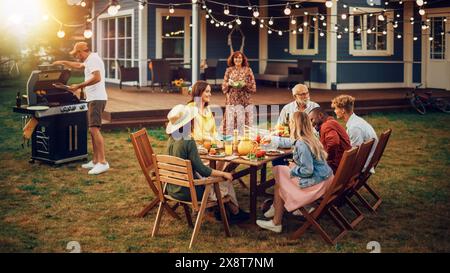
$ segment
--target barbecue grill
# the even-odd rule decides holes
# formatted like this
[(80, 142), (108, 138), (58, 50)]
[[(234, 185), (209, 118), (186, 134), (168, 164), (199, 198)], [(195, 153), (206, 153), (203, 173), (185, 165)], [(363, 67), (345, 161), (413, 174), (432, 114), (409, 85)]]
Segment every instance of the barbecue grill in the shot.
[(14, 107), (12, 111), (36, 118), (38, 123), (31, 137), (31, 162), (37, 160), (53, 164), (60, 164), (88, 158), (87, 157), (87, 103), (80, 100), (71, 92), (61, 88), (54, 87), (53, 84), (58, 83), (66, 84), (71, 74), (70, 70), (65, 69), (61, 66), (39, 66), (39, 70), (32, 71), (27, 83), (27, 105), (22, 105), (19, 107)]

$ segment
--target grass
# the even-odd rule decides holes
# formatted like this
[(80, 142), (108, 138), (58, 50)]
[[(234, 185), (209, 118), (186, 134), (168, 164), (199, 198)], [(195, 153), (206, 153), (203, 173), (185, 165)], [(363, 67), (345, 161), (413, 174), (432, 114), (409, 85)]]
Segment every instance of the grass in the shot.
[[(167, 217), (163, 218), (159, 236), (155, 238), (150, 237), (156, 209), (143, 219), (135, 217), (142, 207), (153, 198), (137, 163), (129, 137), (132, 129), (105, 133), (107, 156), (112, 168), (107, 174), (91, 177), (75, 163), (54, 167), (39, 163), (29, 165), (30, 148), (21, 149), (20, 115), (12, 113), (16, 91), (24, 90), (25, 79), (3, 83), (0, 93), (0, 252), (67, 252), (66, 246), (69, 241), (79, 241), (83, 252), (308, 252), (368, 252), (366, 246), (369, 241), (380, 241), (382, 252), (450, 252), (449, 232), (450, 218), (448, 205), (450, 190), (449, 184), (450, 170), (450, 115), (432, 113), (422, 116), (412, 112), (373, 114), (365, 117), (379, 132), (390, 127), (394, 130), (381, 164), (370, 182), (383, 198), (383, 203), (376, 214), (369, 214), (356, 230), (348, 233), (336, 246), (327, 246), (316, 233), (310, 231), (298, 240), (292, 241), (287, 237), (300, 223), (289, 217), (285, 222), (285, 231), (280, 235), (257, 229), (249, 229), (231, 226), (232, 238), (225, 238), (220, 224), (208, 219), (204, 224), (195, 248), (189, 251), (188, 246), (191, 231), (186, 224)], [(163, 151), (166, 137), (162, 128), (148, 130), (156, 153)], [(237, 185), (238, 198), (245, 209), (248, 205), (249, 192)]]

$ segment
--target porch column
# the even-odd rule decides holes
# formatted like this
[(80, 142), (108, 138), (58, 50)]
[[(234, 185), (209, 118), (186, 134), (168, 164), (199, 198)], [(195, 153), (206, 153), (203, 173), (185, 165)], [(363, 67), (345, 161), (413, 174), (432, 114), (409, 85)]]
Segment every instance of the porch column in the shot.
[(337, 14), (338, 4), (336, 0), (333, 0), (333, 5), (331, 8), (327, 8), (327, 51), (326, 74), (326, 83), (327, 89), (331, 89), (332, 83), (336, 83), (337, 79), (337, 34), (334, 29), (334, 27), (337, 23)]
[(191, 70), (192, 74), (191, 76), (192, 82), (192, 84), (196, 82), (199, 78), (200, 72), (199, 65), (200, 61), (199, 46), (199, 36), (200, 32), (199, 19), (199, 9), (198, 5), (193, 3), (192, 6), (192, 49)]
[(403, 11), (403, 16), (405, 23), (402, 25), (404, 26), (403, 31), (403, 48), (404, 52), (403, 56), (404, 66), (404, 83), (405, 87), (412, 87), (413, 79), (413, 32), (414, 32), (412, 24), (405, 22), (415, 15), (413, 15), (414, 2), (404, 2), (403, 5), (404, 10)]
[(139, 28), (138, 35), (138, 44), (139, 44), (138, 48), (139, 52), (138, 55), (139, 77), (139, 82), (140, 86), (147, 86), (147, 72), (148, 68), (147, 63), (148, 56), (147, 55), (147, 44), (148, 22), (148, 5), (144, 5), (144, 9), (139, 9), (139, 19), (138, 23), (139, 25), (138, 30)]
[[(267, 65), (268, 53), (268, 34), (266, 29), (264, 28), (260, 28), (259, 31), (259, 72), (260, 74), (264, 73), (265, 69)], [(268, 7), (264, 7), (260, 9), (261, 17), (267, 17), (268, 15)], [(268, 0), (260, 0), (259, 3), (261, 5), (266, 5), (268, 4)]]

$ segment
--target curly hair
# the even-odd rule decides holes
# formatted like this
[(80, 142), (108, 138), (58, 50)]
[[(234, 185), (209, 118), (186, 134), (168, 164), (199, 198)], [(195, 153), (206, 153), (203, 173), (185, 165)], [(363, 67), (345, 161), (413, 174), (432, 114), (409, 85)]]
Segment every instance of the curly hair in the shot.
[(241, 55), (243, 60), (242, 61), (242, 67), (248, 66), (248, 61), (247, 57), (241, 52), (239, 51), (235, 51), (228, 57), (227, 62), (228, 67), (235, 66), (234, 59), (237, 55)]
[(355, 98), (349, 95), (339, 95), (332, 100), (331, 107), (334, 108), (340, 108), (345, 110), (345, 112), (349, 113), (353, 112), (354, 106)]

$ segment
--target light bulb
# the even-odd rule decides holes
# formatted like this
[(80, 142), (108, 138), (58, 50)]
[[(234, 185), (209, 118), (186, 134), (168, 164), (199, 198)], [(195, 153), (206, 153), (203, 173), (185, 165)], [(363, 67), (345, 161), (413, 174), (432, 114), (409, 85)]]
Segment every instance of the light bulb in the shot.
[(229, 15), (230, 12), (229, 9), (228, 5), (225, 5), (224, 9), (224, 13), (225, 15)]
[(234, 27), (232, 26), (234, 25), (230, 24), (228, 26), (229, 29), (232, 29)]
[(298, 30), (299, 32), (303, 32), (303, 28), (299, 28)]
[(90, 39), (93, 35), (93, 34), (92, 30), (88, 29), (87, 28), (84, 32), (84, 34), (83, 34), (86, 39)]
[(397, 36), (398, 39), (401, 39), (402, 37), (399, 33)]
[(272, 30), (269, 29), (268, 32), (268, 34), (272, 34)]
[(429, 40), (432, 41), (433, 41), (434, 38), (433, 37), (429, 37)]
[(221, 26), (224, 26), (224, 22), (222, 20), (220, 23)]
[(268, 23), (269, 25), (273, 25), (274, 23), (273, 24), (273, 20), (271, 17)]
[(333, 6), (333, 2), (328, 0), (325, 2), (325, 6), (328, 8), (331, 8)]
[(293, 17), (292, 16), (291, 23), (293, 25), (297, 24), (296, 23), (296, 19)]
[(278, 35), (281, 36), (283, 35), (281, 34), (283, 34), (281, 30), (279, 32), (278, 30)]
[(423, 6), (424, 2), (423, 0), (416, 0), (416, 4), (419, 6)]
[(320, 19), (322, 22), (325, 18), (325, 16), (323, 15), (322, 16), (321, 14)]
[(290, 15), (291, 13), (291, 9), (289, 4), (288, 2), (284, 10), (284, 14), (286, 15)]
[(413, 37), (413, 40), (416, 41), (418, 40), (418, 37)]
[(238, 18), (237, 17), (236, 22), (239, 26), (240, 25), (242, 24), (242, 21)]
[(324, 35), (324, 33), (322, 32), (320, 32), (320, 36), (323, 37)]
[(59, 30), (57, 33), (57, 37), (60, 38), (64, 38), (65, 34), (66, 33), (62, 30)]
[(173, 6), (170, 6), (169, 9), (169, 13), (173, 14), (175, 11)]
[(298, 32), (294, 29), (292, 32), (293, 35), (296, 35), (297, 33)]
[(256, 21), (252, 19), (251, 24), (254, 25), (256, 24)]
[(383, 33), (383, 35), (387, 35), (387, 31), (385, 30), (381, 33)]
[(342, 14), (341, 17), (342, 20), (346, 20), (347, 18), (347, 14)]
[(336, 30), (338, 30), (338, 25), (335, 25), (334, 28)]
[(144, 9), (144, 6), (141, 2), (139, 5), (139, 9), (142, 10)]
[(110, 6), (109, 6), (107, 11), (110, 16), (113, 16), (117, 14), (118, 12), (118, 10), (116, 6), (112, 5)]
[(255, 8), (253, 12), (253, 16), (256, 18), (259, 17), (259, 12), (257, 8)]
[(425, 15), (425, 10), (424, 9), (421, 9), (420, 8), (419, 13), (421, 16)]
[(221, 25), (218, 23), (216, 23), (215, 26), (218, 27)]
[(302, 23), (304, 24), (303, 25), (306, 27), (308, 24), (306, 21)]
[(348, 32), (349, 30), (346, 26), (344, 29), (345, 32)]
[(369, 29), (367, 31), (368, 34), (371, 34), (373, 32), (371, 31), (373, 30)]
[(343, 37), (341, 36), (343, 35), (339, 34), (337, 36), (338, 39), (341, 39)]
[(262, 24), (260, 24), (259, 27), (262, 28), (265, 26)]
[(209, 14), (206, 14), (205, 17), (207, 19), (211, 18), (210, 17)]
[(378, 20), (381, 21), (385, 21), (385, 18), (383, 14), (379, 14), (378, 16)]

